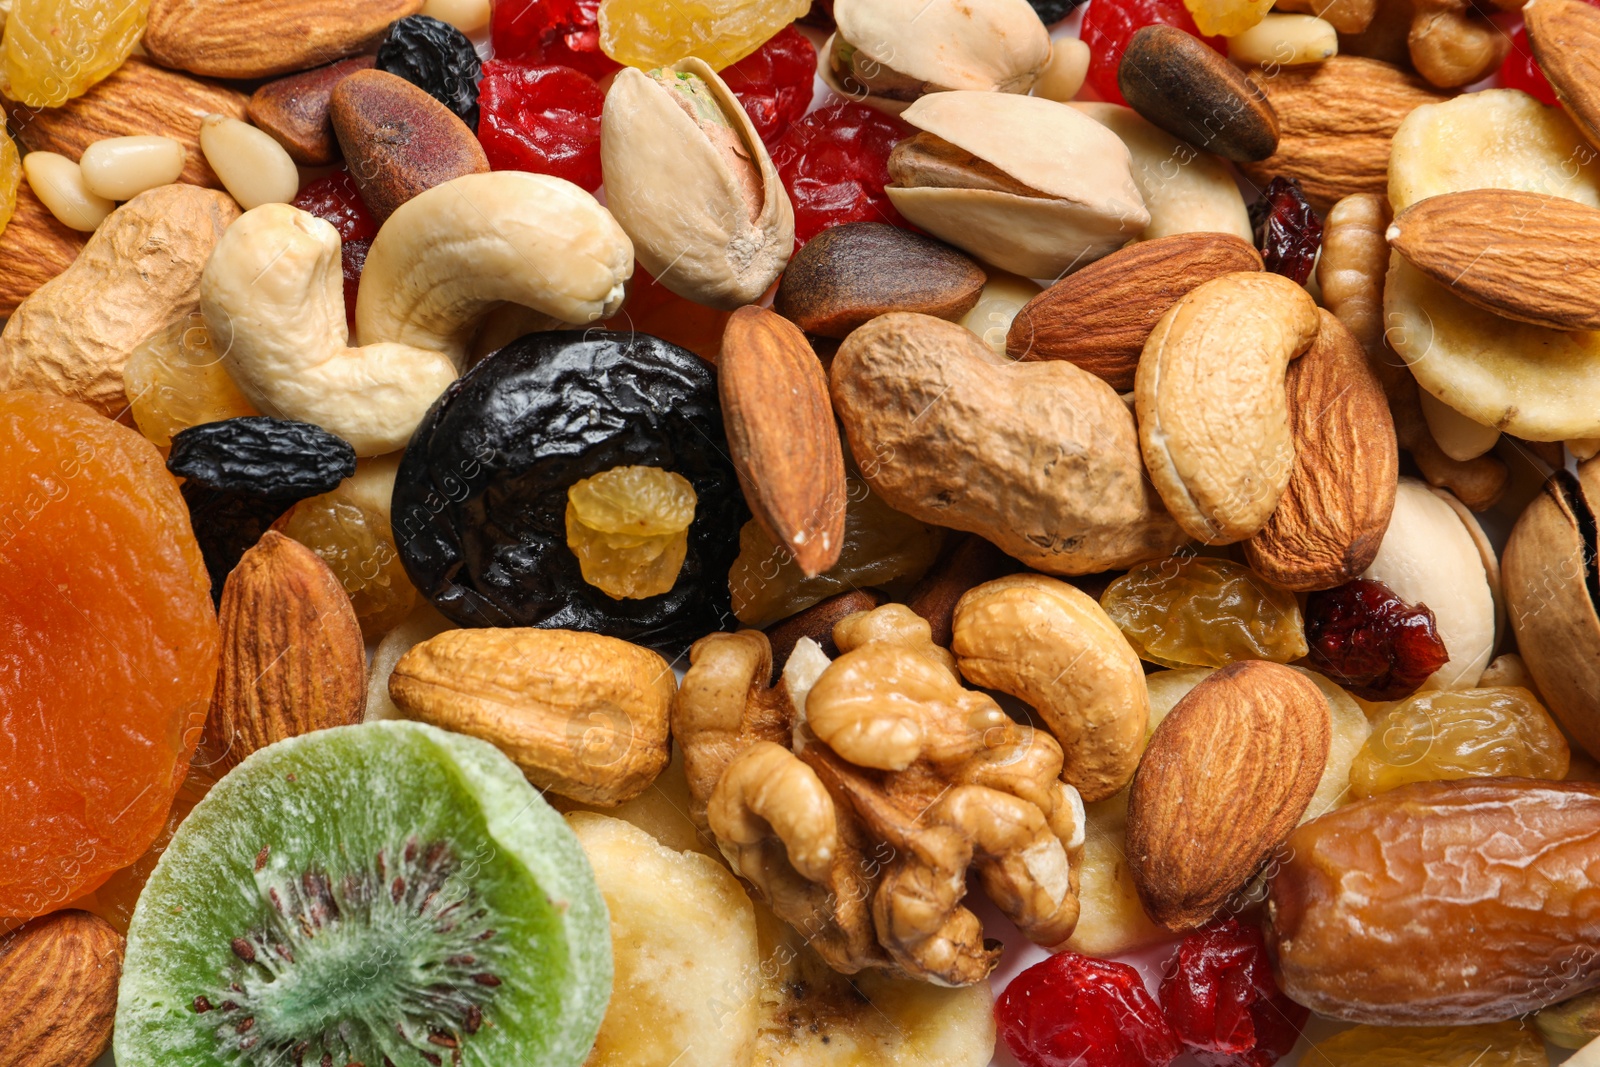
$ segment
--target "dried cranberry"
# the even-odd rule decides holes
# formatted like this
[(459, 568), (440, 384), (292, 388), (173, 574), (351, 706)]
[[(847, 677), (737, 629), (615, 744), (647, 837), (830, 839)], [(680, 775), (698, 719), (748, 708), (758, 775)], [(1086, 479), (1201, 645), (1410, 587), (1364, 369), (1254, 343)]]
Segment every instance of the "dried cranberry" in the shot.
[(1196, 36), (1219, 52), (1225, 50), (1226, 41), (1221, 37), (1202, 37), (1183, 0), (1097, 0), (1087, 8), (1080, 35), (1091, 51), (1087, 81), (1102, 100), (1119, 104), (1125, 103), (1118, 86), (1118, 72), (1129, 41), (1138, 29), (1157, 24), (1173, 25)]
[(620, 67), (600, 50), (597, 16), (601, 0), (493, 0), (491, 39), (494, 57), (503, 60), (518, 60), (545, 65), (556, 64), (572, 67), (597, 80)]
[(826, 228), (848, 222), (871, 221), (907, 226), (883, 190), (889, 181), (888, 158), (895, 144), (914, 132), (902, 120), (849, 100), (838, 100), (796, 121), (772, 149), (772, 157), (793, 203), (798, 247)]
[(565, 66), (544, 66), (515, 61), (491, 60), (484, 64), (484, 76), (480, 88), (479, 139), (492, 170), (517, 170), (553, 175), (570, 181), (593, 193), (601, 184), (600, 122), (605, 97), (594, 80), (584, 73)]
[(329, 222), (339, 232), (341, 239), (341, 262), (348, 324), (353, 325), (359, 282), (370, 246), (378, 231), (378, 224), (364, 203), (354, 180), (346, 168), (341, 167), (324, 177), (306, 185), (292, 201), (293, 205)]
[(1299, 284), (1304, 284), (1309, 277), (1322, 242), (1323, 226), (1321, 219), (1305, 198), (1296, 179), (1275, 177), (1262, 195), (1250, 208), (1250, 217), (1255, 230), (1256, 242), (1268, 271), (1281, 275)]
[(1408, 605), (1382, 582), (1359, 579), (1330, 590), (1311, 593), (1306, 602), (1305, 615), (1310, 665), (1367, 700), (1395, 701), (1410, 695), (1431, 675), (1450, 660), (1438, 633), (1433, 613), (1424, 604)]
[(999, 1033), (1022, 1067), (1166, 1067), (1183, 1048), (1135, 969), (1127, 965), (1064, 951), (1022, 972), (1007, 987), (995, 1005)]
[(1285, 996), (1274, 982), (1260, 929), (1229, 919), (1185, 937), (1168, 967), (1159, 990), (1163, 1009), (1179, 1039), (1204, 1067), (1270, 1067), (1293, 1048), (1310, 1012)]
[(771, 147), (810, 107), (816, 70), (816, 52), (810, 41), (791, 24), (768, 40), (755, 52), (719, 73), (740, 101), (764, 143)]
[(1554, 91), (1534, 57), (1525, 27), (1518, 27), (1511, 36), (1512, 45), (1502, 67), (1503, 86), (1510, 89), (1519, 89), (1529, 93), (1547, 105), (1556, 105), (1558, 101)]

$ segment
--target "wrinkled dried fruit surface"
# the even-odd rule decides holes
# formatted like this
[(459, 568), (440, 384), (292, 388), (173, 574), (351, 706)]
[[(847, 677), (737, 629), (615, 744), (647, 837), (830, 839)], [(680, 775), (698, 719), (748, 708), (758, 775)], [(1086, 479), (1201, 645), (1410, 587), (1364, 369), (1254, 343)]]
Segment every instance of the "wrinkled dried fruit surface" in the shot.
[(578, 481), (569, 489), (566, 516), (567, 543), (579, 560), (584, 580), (618, 599), (640, 599), (668, 592), (676, 582), (687, 552), (689, 526), (693, 522), (696, 499), (692, 485), (679, 474), (647, 466), (623, 466)]
[(136, 433), (62, 397), (19, 392), (0, 394), (0, 532), (0, 696), (0, 780), (5, 781), (5, 815), (0, 820), (0, 915), (30, 916), (54, 909), (103, 883), (112, 872), (137, 860), (160, 831), (200, 735), (217, 669), (219, 637), (203, 562), (181, 495), (155, 448)]
[(1292, 1049), (1310, 1013), (1290, 1000), (1276, 987), (1260, 928), (1229, 919), (1184, 937), (1175, 956), (1167, 963), (1159, 992), (1163, 1010), (1179, 1039), (1204, 1067), (1270, 1067)]
[(1550, 1062), (1535, 1030), (1514, 1020), (1492, 1025), (1445, 1027), (1404, 1027), (1356, 1026), (1315, 1044), (1306, 1055), (1307, 1063), (1322, 1063), (1345, 1067), (1546, 1067)]
[(703, 59), (716, 71), (733, 64), (752, 53), (780, 30), (807, 13), (811, 0), (681, 0), (667, 5), (656, 0), (601, 0), (598, 12), (600, 49), (617, 62), (645, 69), (667, 66), (691, 55)]
[(1424, 691), (1383, 711), (1373, 722), (1373, 732), (1351, 766), (1351, 792), (1358, 797), (1370, 796), (1410, 782), (1479, 777), (1565, 778), (1571, 760), (1568, 745), (1553, 719), (1531, 692), (1521, 687)]
[[(1099, 0), (1088, 7), (1080, 34), (1092, 53), (1087, 81), (1102, 100), (1118, 104), (1125, 103), (1119, 88), (1118, 72), (1130, 40), (1139, 29), (1156, 24), (1172, 25), (1199, 37), (1199, 31), (1183, 0)], [(1219, 51), (1225, 50), (1225, 42), (1215, 38), (1202, 38)]]
[(14, 0), (8, 17), (4, 18), (3, 58), (8, 97), (34, 108), (56, 107), (77, 96), (116, 70), (137, 45), (145, 30), (150, 0)]
[(1286, 277), (1298, 284), (1304, 284), (1309, 278), (1321, 246), (1323, 229), (1322, 220), (1306, 200), (1297, 181), (1291, 178), (1276, 177), (1250, 209), (1250, 218), (1255, 231), (1257, 247), (1261, 251), (1266, 270)]
[(1136, 969), (1125, 964), (1093, 958), (1068, 951), (1053, 956), (1020, 973), (1006, 988), (995, 1005), (999, 1034), (1018, 1061), (1027, 1067), (1166, 1067), (1183, 1049)]
[(1242, 660), (1255, 659), (1287, 663), (1306, 655), (1307, 647), (1299, 608), (1294, 595), (1271, 585), (1248, 568), (1227, 560), (1204, 557), (1171, 558), (1140, 565), (1112, 583), (1101, 597), (1101, 605), (1144, 660), (1170, 667), (1202, 666), (1219, 667)]
[(335, 227), (341, 238), (341, 260), (347, 321), (353, 327), (359, 284), (366, 257), (379, 227), (362, 199), (355, 181), (346, 167), (341, 166), (329, 174), (304, 186), (291, 204), (327, 221)]
[(1047, 25), (1052, 25), (1063, 20), (1074, 11), (1083, 5), (1085, 0), (1029, 0), (1030, 4), (1041, 19)]
[(595, 79), (600, 79), (618, 68), (619, 64), (600, 50), (597, 15), (601, 0), (494, 0), (491, 28), (491, 40), (495, 59), (525, 61), (538, 64), (558, 64), (578, 70)]
[(22, 173), (19, 154), (15, 144), (8, 133), (0, 133), (0, 234), (4, 233), (5, 228), (14, 214), (18, 192), (22, 178)]
[(1425, 680), (1448, 662), (1448, 654), (1431, 611), (1425, 604), (1408, 605), (1381, 581), (1358, 579), (1333, 589), (1310, 593), (1306, 603), (1306, 631), (1311, 666), (1368, 700), (1399, 700), (1413, 693)]
[(1272, 7), (1274, 0), (1184, 0), (1201, 33), (1211, 35), (1235, 36), (1256, 25)]
[(400, 19), (393, 23), (377, 52), (376, 69), (398, 76), (423, 89), (475, 130), (478, 122), (478, 80), (482, 64), (471, 41), (457, 28), (436, 18), (418, 14)]
[(764, 143), (771, 148), (792, 124), (804, 116), (812, 101), (816, 66), (816, 51), (810, 41), (792, 25), (784, 28), (747, 57), (720, 72), (723, 79), (739, 100)]
[(889, 181), (888, 158), (895, 145), (915, 132), (900, 119), (848, 100), (837, 100), (795, 122), (772, 149), (772, 158), (793, 204), (797, 245), (802, 245), (826, 228), (848, 222), (873, 221), (908, 227), (883, 190)]
[(600, 120), (605, 98), (592, 78), (573, 68), (493, 59), (483, 65), (478, 135), (491, 169), (549, 174), (572, 182), (593, 193), (601, 185)]
[(222, 364), (201, 316), (197, 313), (177, 321), (137, 346), (124, 364), (123, 377), (131, 412), (140, 431), (157, 447), (167, 448), (173, 435), (191, 427), (234, 418), (260, 414), (238, 388)]

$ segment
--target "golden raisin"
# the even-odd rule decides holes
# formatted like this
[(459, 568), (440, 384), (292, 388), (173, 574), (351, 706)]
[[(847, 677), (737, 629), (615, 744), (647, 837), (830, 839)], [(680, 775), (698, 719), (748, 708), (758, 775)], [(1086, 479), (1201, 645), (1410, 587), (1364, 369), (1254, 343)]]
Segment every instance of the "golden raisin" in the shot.
[(688, 56), (700, 57), (714, 69), (723, 69), (757, 50), (767, 40), (808, 12), (811, 0), (678, 0), (672, 4), (657, 0), (602, 0), (597, 13), (601, 51), (618, 62), (645, 69), (671, 65)]
[(18, 192), (22, 176), (20, 157), (14, 142), (4, 131), (0, 131), (0, 233), (2, 235), (15, 210)]
[(1109, 585), (1100, 603), (1143, 659), (1168, 667), (1220, 667), (1242, 660), (1266, 660), (1285, 664), (1305, 656), (1308, 650), (1300, 609), (1293, 594), (1272, 586), (1248, 568), (1228, 560), (1206, 557), (1171, 558), (1140, 565)]
[(616, 599), (641, 599), (666, 593), (673, 588), (686, 557), (689, 527), (693, 521), (697, 499), (691, 483), (679, 474), (648, 466), (621, 466), (579, 481), (569, 489), (565, 518), (568, 545), (577, 557), (584, 580)]
[(137, 346), (123, 366), (125, 389), (136, 425), (145, 436), (160, 448), (168, 447), (174, 434), (197, 425), (260, 414), (240, 391), (222, 364), (198, 312), (175, 322)]
[(1201, 33), (1208, 36), (1236, 36), (1258, 24), (1273, 6), (1273, 0), (1183, 0)]
[(151, 0), (15, 0), (5, 23), (3, 46), (4, 72), (10, 84), (6, 95), (32, 108), (56, 107), (81, 94), (120, 67), (144, 34)]
[(1516, 1020), (1488, 1025), (1445, 1027), (1408, 1027), (1356, 1026), (1318, 1043), (1304, 1056), (1305, 1062), (1332, 1067), (1523, 1067), (1547, 1067), (1549, 1061), (1536, 1032)]

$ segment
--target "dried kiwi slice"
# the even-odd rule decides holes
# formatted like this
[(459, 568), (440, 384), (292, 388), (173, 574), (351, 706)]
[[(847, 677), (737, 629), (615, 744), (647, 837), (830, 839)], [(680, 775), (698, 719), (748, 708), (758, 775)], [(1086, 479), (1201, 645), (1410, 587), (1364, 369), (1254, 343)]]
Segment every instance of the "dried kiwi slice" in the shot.
[(119, 1067), (238, 1067), (306, 1065), (419, 1067), (445, 1065), (576, 1067), (588, 1054), (610, 995), (612, 963), (607, 911), (574, 833), (500, 752), (484, 742), (411, 722), (385, 722), (320, 731), (273, 745), (248, 758), (222, 780), (182, 823), (139, 899), (130, 927), (116, 1022), (115, 1051)]

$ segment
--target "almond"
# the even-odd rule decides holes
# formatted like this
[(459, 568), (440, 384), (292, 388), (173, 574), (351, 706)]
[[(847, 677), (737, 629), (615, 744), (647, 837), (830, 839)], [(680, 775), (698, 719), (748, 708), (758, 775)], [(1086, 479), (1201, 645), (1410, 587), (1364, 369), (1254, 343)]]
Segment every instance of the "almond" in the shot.
[(1316, 791), (1326, 763), (1331, 740), (1330, 713), (1319, 689), (1305, 676), (1281, 664), (1247, 660), (1225, 667), (1205, 679), (1177, 704), (1152, 735), (1130, 787), (1127, 826), (1127, 857), (1140, 898), (1152, 919), (1173, 930), (1195, 929), (1208, 921), (1259, 872), (1294, 829)]
[(846, 495), (842, 449), (830, 402), (827, 376), (801, 330), (780, 315), (753, 305), (734, 312), (725, 330), (718, 366), (718, 384), (731, 454), (745, 496), (756, 519), (772, 540), (790, 551), (808, 577), (833, 567), (843, 546)]
[(88, 236), (62, 225), (41, 203), (25, 181), (18, 188), (15, 212), (0, 234), (0, 318), (7, 318), (15, 313), (19, 305), (37, 289), (61, 273), (76, 260)]
[(150, 56), (162, 65), (209, 76), (238, 79), (260, 79), (312, 68), (361, 52), (378, 42), (393, 21), (420, 12), (424, 0), (362, 0), (358, 2), (328, 3), (324, 0), (152, 0), (143, 44)]
[(125, 940), (105, 921), (84, 911), (65, 910), (35, 920), (0, 938), (0, 1056), (8, 1067), (89, 1067), (110, 1047)]
[(1017, 360), (1064, 360), (1100, 377), (1120, 393), (1133, 389), (1136, 368), (1147, 338), (1166, 311), (1193, 288), (1227, 273), (1262, 270), (1262, 258), (1252, 246), (1237, 237), (1219, 233), (1186, 233), (1133, 244), (1057, 282), (1023, 306), (1011, 324), (1007, 339), (1007, 354)]
[(366, 648), (349, 597), (331, 570), (311, 549), (270, 529), (241, 559), (226, 581), (219, 613), (223, 640), (219, 674), (206, 728), (207, 746), (226, 767), (277, 741), (316, 730), (360, 722), (365, 703)]
[(213, 113), (244, 120), (247, 96), (228, 87), (155, 66), (147, 60), (132, 56), (116, 71), (82, 95), (57, 108), (35, 109), (4, 101), (19, 140), (28, 150), (57, 152), (77, 161), (89, 144), (105, 138), (134, 135), (162, 135), (184, 144), (187, 159), (179, 181), (221, 189), (221, 182), (206, 163), (198, 145), (201, 118)]
[(1506, 189), (1481, 189), (1440, 195), (1421, 200), (1398, 215), (1386, 233), (1392, 248), (1423, 273), (1445, 285), (1464, 301), (1507, 318), (1561, 331), (1600, 330), (1600, 210), (1563, 198)]
[(334, 87), (349, 74), (374, 67), (375, 57), (361, 56), (270, 82), (258, 88), (250, 98), (248, 112), (250, 120), (280, 143), (295, 162), (303, 166), (317, 166), (331, 164), (340, 158), (340, 150), (329, 115), (330, 98)]
[(1276, 586), (1296, 591), (1328, 589), (1358, 577), (1372, 563), (1387, 529), (1394, 504), (1398, 477), (1398, 450), (1394, 425), (1383, 388), (1356, 337), (1333, 314), (1321, 309), (1319, 335), (1309, 351), (1289, 366), (1286, 378), (1294, 462), (1286, 490), (1265, 527), (1243, 543), (1249, 566)]
[(1239, 164), (1249, 179), (1264, 188), (1275, 175), (1298, 179), (1309, 201), (1320, 211), (1327, 211), (1338, 199), (1357, 193), (1387, 193), (1390, 143), (1402, 120), (1418, 106), (1449, 100), (1452, 94), (1432, 87), (1424, 80), (1386, 63), (1350, 56), (1337, 56), (1321, 64), (1251, 72), (1249, 77), (1264, 91), (1280, 118), (1281, 134), (1277, 153), (1263, 162)]
[(1527, 33), (1536, 59), (1571, 117), (1592, 144), (1600, 148), (1600, 10), (1582, 0), (1530, 0), (1523, 10)]

